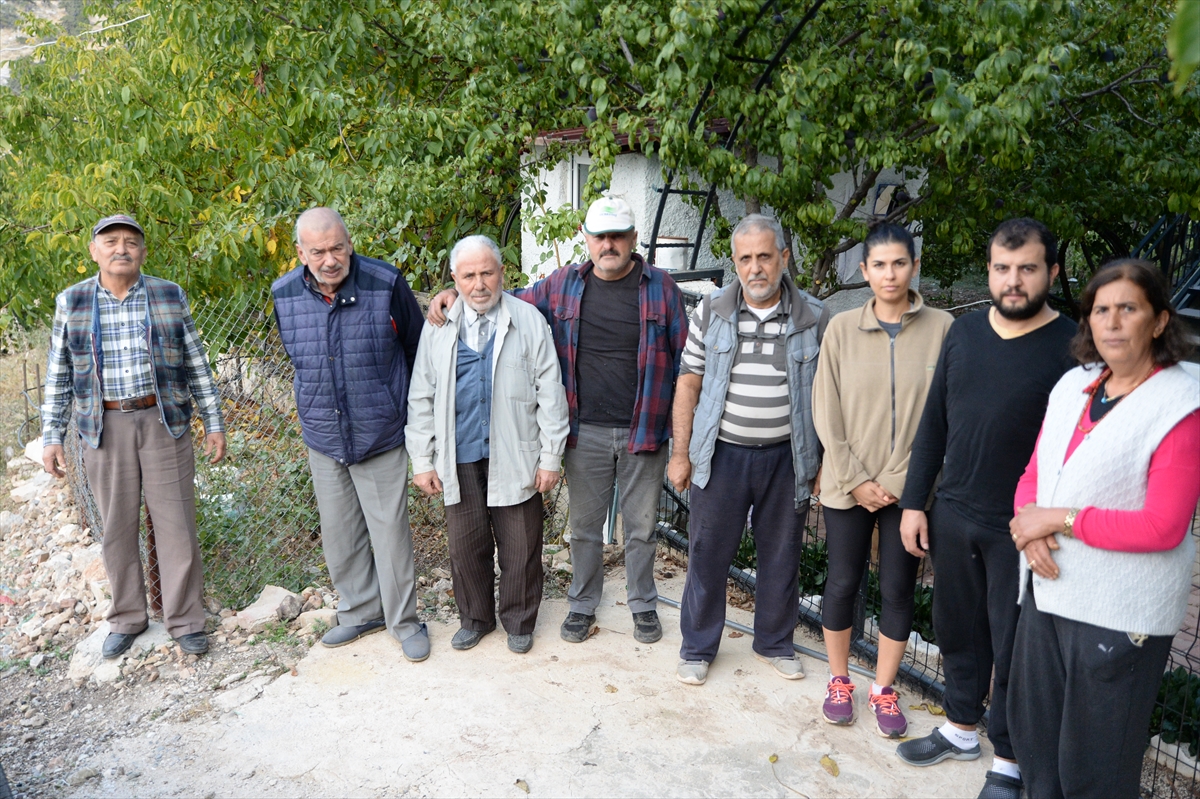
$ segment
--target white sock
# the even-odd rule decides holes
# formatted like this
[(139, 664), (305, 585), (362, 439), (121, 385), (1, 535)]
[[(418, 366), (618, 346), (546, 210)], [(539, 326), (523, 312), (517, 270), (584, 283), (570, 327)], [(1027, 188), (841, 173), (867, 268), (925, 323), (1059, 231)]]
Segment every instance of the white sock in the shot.
[(978, 734), (976, 730), (962, 730), (947, 721), (939, 730), (943, 736), (952, 744), (961, 749), (968, 750), (973, 748), (978, 745)]
[(871, 686), (871, 695), (881, 695), (884, 687), (877, 684), (873, 682)]
[(1021, 774), (1020, 769), (1017, 763), (994, 757), (991, 771), (1017, 779), (1021, 779)]

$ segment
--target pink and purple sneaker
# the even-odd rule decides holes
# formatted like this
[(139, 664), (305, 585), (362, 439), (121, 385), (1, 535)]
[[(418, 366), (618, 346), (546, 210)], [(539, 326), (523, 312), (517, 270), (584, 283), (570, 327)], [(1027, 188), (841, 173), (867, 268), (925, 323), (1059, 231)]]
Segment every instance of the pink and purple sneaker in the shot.
[(869, 701), (870, 706), (875, 715), (878, 734), (887, 738), (903, 738), (907, 731), (907, 721), (898, 704), (899, 695), (890, 687), (885, 687), (880, 694), (871, 694)]
[(827, 693), (823, 706), (823, 715), (826, 721), (832, 724), (844, 726), (852, 724), (854, 720), (853, 693), (855, 687), (847, 676), (833, 676), (828, 684)]

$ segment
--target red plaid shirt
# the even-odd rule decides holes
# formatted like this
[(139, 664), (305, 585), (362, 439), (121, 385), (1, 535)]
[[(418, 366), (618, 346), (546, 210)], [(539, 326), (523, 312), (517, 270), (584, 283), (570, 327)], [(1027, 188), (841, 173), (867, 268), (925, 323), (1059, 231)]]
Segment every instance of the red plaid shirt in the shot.
[[(641, 269), (639, 300), (642, 321), (638, 353), (638, 389), (630, 431), (628, 447), (631, 453), (656, 451), (671, 437), (670, 418), (674, 386), (687, 336), (687, 318), (681, 293), (672, 278), (663, 270), (647, 265), (641, 256), (634, 254), (635, 268)], [(534, 285), (512, 292), (515, 296), (537, 307), (550, 324), (560, 362), (569, 409), (570, 427), (568, 447), (576, 446), (579, 430), (576, 368), (582, 294), (593, 262), (564, 266)]]

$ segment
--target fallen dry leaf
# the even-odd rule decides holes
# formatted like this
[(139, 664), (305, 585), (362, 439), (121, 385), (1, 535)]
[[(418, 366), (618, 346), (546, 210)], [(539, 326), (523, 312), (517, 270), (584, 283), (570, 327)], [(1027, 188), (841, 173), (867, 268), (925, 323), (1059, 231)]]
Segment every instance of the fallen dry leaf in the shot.
[(526, 793), (531, 793), (528, 784), (522, 779), (517, 779), (514, 784), (517, 787)]
[(775, 754), (771, 754), (769, 757), (769, 762), (773, 764), (777, 762), (779, 757)]
[(820, 759), (820, 765), (830, 774), (835, 777), (839, 776), (840, 771), (837, 762), (827, 754)]
[(615, 693), (619, 690), (616, 687), (608, 683), (605, 687), (605, 691), (609, 693)]
[(910, 705), (909, 710), (924, 710), (935, 716), (945, 716), (946, 714), (943, 708), (935, 704), (926, 702), (918, 705)]
[(734, 630), (729, 633), (728, 638), (737, 638), (744, 637), (744, 634), (738, 631)]
[(600, 630), (599, 625), (593, 625), (589, 631), (588, 636), (589, 639), (597, 635)]

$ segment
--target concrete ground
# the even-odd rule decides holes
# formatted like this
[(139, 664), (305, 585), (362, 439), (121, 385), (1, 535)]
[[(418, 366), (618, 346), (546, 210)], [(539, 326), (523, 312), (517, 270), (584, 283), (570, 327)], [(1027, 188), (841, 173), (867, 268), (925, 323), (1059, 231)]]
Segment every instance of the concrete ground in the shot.
[[(963, 797), (977, 794), (993, 753), (985, 740), (983, 758), (969, 763), (949, 761), (929, 769), (910, 768), (894, 756), (895, 742), (880, 738), (866, 717), (849, 728), (832, 727), (819, 718), (828, 672), (823, 662), (807, 660), (808, 679), (786, 682), (752, 656), (750, 635), (726, 639), (704, 687), (684, 686), (673, 677), (680, 643), (678, 610), (660, 605), (665, 634), (661, 642), (648, 646), (634, 642), (621, 573), (607, 582), (596, 636), (577, 646), (560, 641), (557, 628), (566, 612), (565, 599), (544, 602), (532, 652), (521, 657), (508, 651), (500, 630), (469, 652), (455, 652), (449, 644), (456, 625), (430, 625), (433, 653), (424, 664), (405, 663), (398, 643), (383, 633), (335, 650), (315, 646), (295, 669), (261, 688), (261, 695), (222, 714), (150, 726), (139, 737), (120, 739), (90, 764), (107, 776), (81, 785), (74, 796), (620, 796), (680, 796)], [(945, 719), (907, 708), (921, 701), (906, 695), (902, 701), (914, 735), (923, 735)], [(682, 576), (659, 582), (662, 595), (678, 599), (682, 592)], [(856, 701), (865, 707), (866, 679), (859, 677)], [(750, 624), (750, 614), (730, 608), (730, 619)], [(826, 756), (836, 763), (837, 777), (821, 764)], [(260, 688), (246, 685), (243, 700)], [(811, 638), (801, 643), (822, 650)]]

